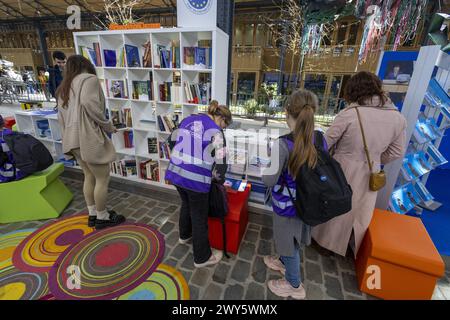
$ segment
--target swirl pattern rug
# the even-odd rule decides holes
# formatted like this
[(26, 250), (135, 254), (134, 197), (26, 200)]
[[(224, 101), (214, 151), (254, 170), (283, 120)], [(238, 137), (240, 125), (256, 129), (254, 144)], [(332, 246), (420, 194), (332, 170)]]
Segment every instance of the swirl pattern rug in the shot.
[(171, 266), (160, 264), (153, 274), (139, 286), (125, 294), (122, 295), (117, 299), (122, 300), (189, 300), (190, 296), (188, 284), (182, 274)]
[(48, 280), (47, 273), (40, 273), (40, 274), (22, 271), (15, 268), (11, 264), (11, 266), (4, 268), (0, 270), (0, 300), (37, 300), (48, 293)]
[(19, 244), (37, 229), (22, 229), (24, 230), (19, 230), (7, 233), (7, 234), (0, 236), (0, 270), (12, 265), (12, 259), (14, 251)]
[[(77, 299), (81, 300), (90, 299), (114, 299), (132, 290), (147, 280), (160, 263), (164, 255), (164, 238), (158, 231), (148, 225), (138, 224), (123, 224), (116, 227), (106, 229), (89, 234), (66, 250), (58, 259), (50, 271), (49, 278), (49, 287), (51, 292), (57, 300), (64, 299)], [(72, 274), (73, 268), (79, 271)]]
[(77, 243), (87, 235), (95, 230), (87, 226), (88, 214), (80, 214), (72, 216), (45, 225), (38, 229), (26, 238), (16, 249), (13, 256), (13, 263), (19, 270), (30, 272), (48, 272), (60, 255), (62, 253), (73, 244)]

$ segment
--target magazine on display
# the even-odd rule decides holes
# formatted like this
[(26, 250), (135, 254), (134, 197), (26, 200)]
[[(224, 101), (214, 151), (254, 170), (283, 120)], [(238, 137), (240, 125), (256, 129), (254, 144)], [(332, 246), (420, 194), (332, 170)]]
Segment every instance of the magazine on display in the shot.
[(450, 99), (448, 95), (442, 88), (436, 79), (433, 78), (430, 82), (428, 89), (425, 95), (425, 104), (431, 107), (439, 108), (442, 114), (447, 120), (449, 123), (450, 119)]
[(127, 99), (128, 97), (127, 89), (126, 80), (108, 80), (107, 78), (106, 83), (108, 91), (108, 97), (112, 98), (116, 98)]
[(409, 180), (418, 178), (429, 172), (433, 169), (431, 165), (426, 158), (424, 153), (425, 152), (421, 151), (417, 153), (407, 155), (403, 161), (403, 169), (411, 179)]
[(424, 204), (425, 203), (435, 200), (434, 199), (434, 198), (421, 181), (417, 181), (414, 186), (415, 188), (415, 190), (422, 200)]
[(420, 144), (423, 144), (430, 141), (433, 141), (442, 136), (442, 134), (439, 129), (434, 119), (427, 119), (422, 115), (417, 122), (413, 134), (415, 141)]
[(430, 143), (427, 148), (426, 151), (426, 152), (429, 157), (429, 161), (434, 168), (445, 164), (448, 163), (448, 162), (441, 153), (434, 145)]
[(125, 48), (127, 61), (127, 66), (130, 67), (141, 67), (138, 47), (131, 45), (125, 44)]
[(399, 213), (404, 214), (410, 211), (422, 201), (414, 188), (413, 184), (408, 184), (398, 189), (393, 192), (391, 199), (391, 207), (394, 211)]

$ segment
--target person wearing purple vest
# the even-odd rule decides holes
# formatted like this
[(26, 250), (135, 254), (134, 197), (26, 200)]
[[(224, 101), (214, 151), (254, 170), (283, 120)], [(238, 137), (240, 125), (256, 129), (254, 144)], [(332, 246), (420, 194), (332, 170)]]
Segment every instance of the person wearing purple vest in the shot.
[(309, 90), (298, 90), (288, 98), (286, 108), (287, 124), (292, 132), (274, 141), (271, 152), (271, 164), (278, 164), (278, 168), (271, 168), (263, 173), (263, 183), (272, 188), (273, 224), (274, 239), (277, 256), (265, 256), (264, 261), (267, 267), (273, 270), (280, 271), (285, 277), (278, 280), (269, 280), (268, 285), (269, 289), (276, 295), (282, 297), (291, 297), (295, 299), (304, 299), (306, 295), (305, 289), (302, 284), (300, 269), (300, 258), (299, 251), (301, 245), (309, 245), (311, 241), (311, 227), (307, 225), (297, 216), (295, 207), (290, 196), (289, 190), (295, 200), (296, 192), (296, 183), (294, 178), (304, 164), (313, 168), (317, 162), (317, 153), (314, 144), (315, 127), (314, 120), (314, 115), (318, 105), (318, 97)]
[(179, 243), (184, 244), (192, 240), (193, 244), (194, 266), (200, 268), (218, 263), (222, 257), (222, 251), (212, 250), (209, 243), (208, 229), (209, 193), (213, 179), (224, 184), (227, 167), (226, 158), (225, 139), (222, 129), (226, 128), (231, 122), (231, 114), (228, 108), (224, 106), (219, 106), (217, 102), (213, 101), (208, 110), (208, 114), (195, 114), (188, 117), (183, 120), (173, 136), (177, 138), (171, 154), (170, 163), (165, 176), (166, 180), (175, 185), (182, 201), (179, 220)]

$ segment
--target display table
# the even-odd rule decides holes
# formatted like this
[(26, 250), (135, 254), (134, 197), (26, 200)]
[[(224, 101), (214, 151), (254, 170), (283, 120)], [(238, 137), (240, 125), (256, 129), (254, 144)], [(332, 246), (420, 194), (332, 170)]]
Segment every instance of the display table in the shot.
[(18, 181), (0, 184), (0, 223), (9, 223), (44, 219), (57, 218), (70, 202), (73, 196), (69, 189), (60, 181), (59, 176), (64, 170), (63, 164), (59, 163), (51, 166), (47, 169)]
[[(240, 243), (245, 233), (248, 222), (248, 200), (252, 185), (248, 184), (244, 192), (239, 192), (227, 188), (227, 192), (229, 212), (225, 219), (227, 244), (227, 251), (237, 255)], [(208, 218), (209, 232), (209, 237), (210, 245), (214, 248), (222, 250), (223, 248), (223, 240), (222, 223), (220, 219), (216, 218)]]
[(356, 271), (360, 290), (368, 294), (384, 299), (431, 299), (438, 279), (444, 275), (445, 265), (420, 219), (412, 217), (375, 209), (372, 220), (359, 251), (356, 261)]

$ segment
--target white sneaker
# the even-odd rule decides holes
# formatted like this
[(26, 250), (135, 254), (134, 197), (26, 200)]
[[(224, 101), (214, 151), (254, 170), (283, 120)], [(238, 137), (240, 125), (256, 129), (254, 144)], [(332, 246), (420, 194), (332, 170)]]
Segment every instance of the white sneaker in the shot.
[(185, 244), (189, 243), (192, 239), (192, 236), (186, 239), (183, 239), (179, 238), (178, 242), (181, 244)]
[(287, 280), (283, 279), (278, 279), (280, 280), (271, 280), (268, 282), (268, 286), (271, 291), (277, 296), (286, 298), (290, 296), (291, 297), (298, 300), (303, 300), (306, 296), (306, 292), (302, 284), (297, 288), (292, 287), (291, 285)]
[(266, 266), (272, 270), (281, 272), (284, 276), (286, 271), (285, 267), (281, 261), (280, 262), (279, 256), (264, 256), (263, 260)]
[(194, 263), (194, 265), (196, 268), (200, 268), (216, 264), (220, 262), (223, 256), (223, 252), (215, 249), (211, 249), (212, 251), (212, 253), (209, 259), (205, 262), (200, 264)]

